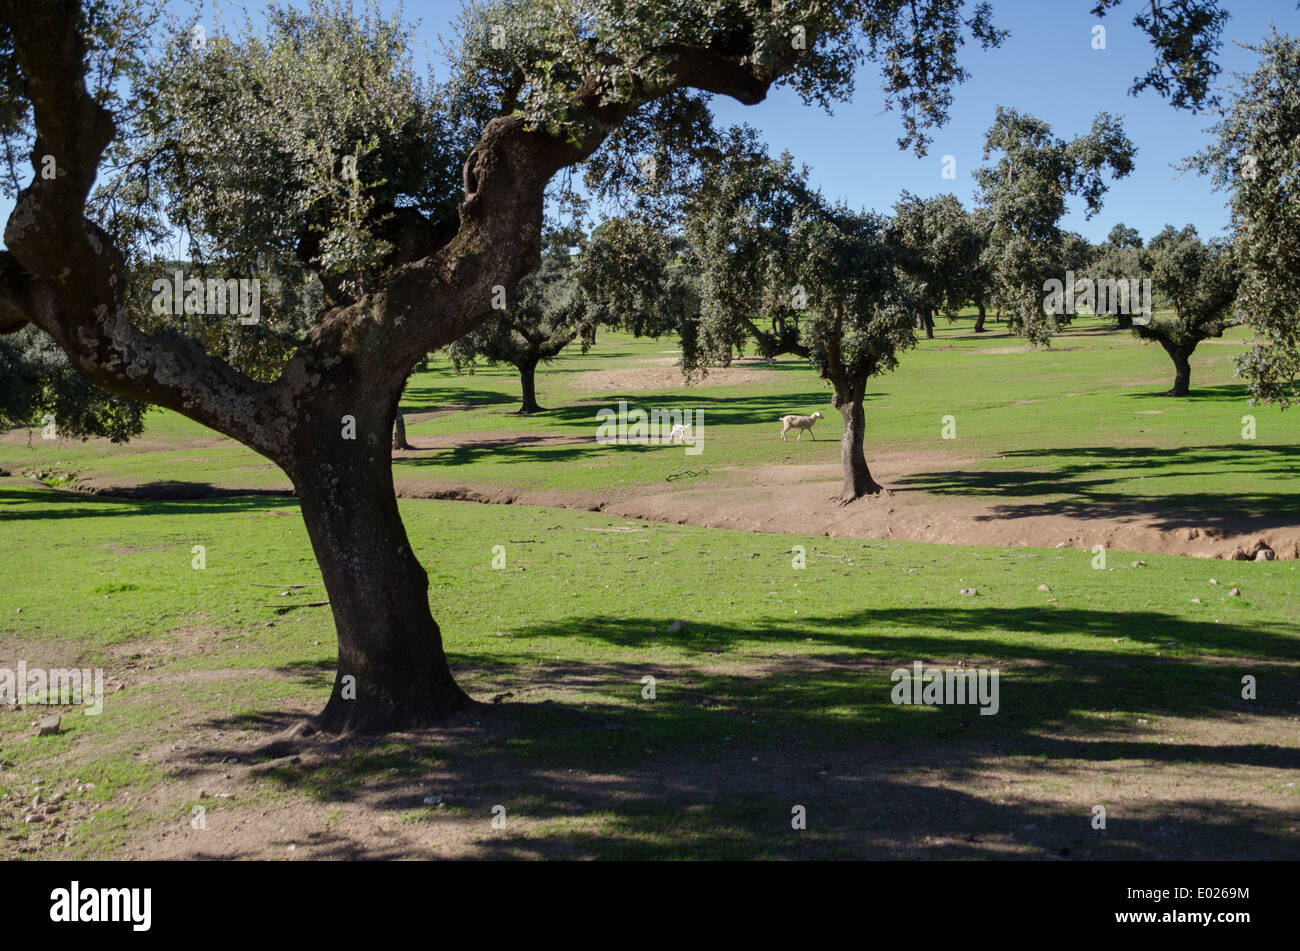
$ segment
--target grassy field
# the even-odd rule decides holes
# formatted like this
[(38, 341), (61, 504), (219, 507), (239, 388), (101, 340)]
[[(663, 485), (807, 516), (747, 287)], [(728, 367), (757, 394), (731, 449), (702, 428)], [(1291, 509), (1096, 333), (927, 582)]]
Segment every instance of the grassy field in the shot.
[[(109, 691), (101, 716), (65, 708), (59, 736), (35, 736), (40, 706), (0, 712), (0, 853), (26, 857), (239, 857), (558, 856), (618, 858), (874, 857), (1300, 858), (1296, 769), (1300, 761), (1300, 562), (1243, 563), (1110, 551), (1101, 570), (1086, 548), (980, 547), (719, 530), (543, 507), (402, 500), (409, 537), (430, 572), (430, 598), (458, 678), (476, 698), (500, 702), (447, 728), (316, 747), (288, 758), (264, 747), (269, 737), (323, 705), (336, 664), (332, 620), (294, 499), (248, 494), (173, 502), (79, 495), (32, 482), (193, 483), (256, 489), (281, 484), (261, 459), (170, 413), (155, 413), (145, 439), (124, 447), (53, 444), (11, 433), (0, 449), (0, 564), (0, 665), (102, 666)], [(1194, 360), (1192, 400), (1161, 399), (1172, 371), (1162, 352), (1084, 322), (1048, 352), (1002, 352), (1020, 341), (945, 327), (872, 388), (868, 413), (874, 447), (974, 456), (976, 468), (928, 470), (934, 494), (1007, 493), (1049, 504), (1117, 506), (1135, 494), (1180, 510), (1238, 505), (1286, 519), (1297, 513), (1293, 487), (1300, 439), (1292, 416), (1248, 407), (1230, 377), (1233, 346), (1205, 345)], [(838, 457), (833, 438), (772, 449), (777, 408), (830, 411), (825, 389), (796, 363), (751, 367), (771, 383), (631, 390), (584, 374), (671, 366), (670, 344), (609, 336), (587, 355), (566, 356), (540, 378), (544, 415), (512, 416), (518, 381), (501, 369), (459, 378), (439, 366), (412, 379), (405, 408), (415, 414), (467, 403), (470, 409), (413, 420), (412, 442), (467, 433), (571, 434), (584, 442), (462, 449), (399, 461), (394, 468), (472, 484), (578, 489), (657, 484), (685, 464), (679, 452), (592, 444), (595, 409), (616, 400), (704, 409), (709, 470)], [(917, 662), (1001, 671), (1000, 712), (985, 717), (973, 706), (910, 706), (891, 703), (891, 671)], [(41, 823), (24, 822), (34, 796), (62, 798)], [(939, 439), (941, 416), (957, 416), (957, 443)], [(1243, 414), (1256, 416), (1257, 440), (1241, 439)], [(791, 829), (791, 809), (806, 807), (807, 830)], [(205, 546), (206, 568), (191, 567), (193, 545)], [(1097, 804), (1109, 815), (1104, 831), (1090, 825)], [(1258, 697), (1242, 698), (1244, 676), (1256, 678)], [(495, 545), (505, 547), (505, 567), (491, 568)]]
[[(966, 318), (938, 329), (938, 340), (921, 342), (896, 372), (871, 381), (867, 400), (868, 458), (885, 451), (925, 457), (928, 464), (913, 484), (929, 492), (998, 499), (1086, 514), (1124, 513), (1145, 499), (1210, 520), (1227, 508), (1248, 516), (1272, 516), (1300, 525), (1300, 497), (1291, 489), (1300, 470), (1300, 423), (1274, 407), (1250, 407), (1231, 365), (1244, 333), (1239, 329), (1201, 346), (1193, 358), (1193, 395), (1180, 401), (1159, 396), (1172, 382), (1172, 366), (1162, 350), (1084, 316), (1047, 351), (1028, 351), (1020, 340), (997, 331), (975, 336)], [(791, 358), (747, 368), (762, 379), (745, 385), (684, 386), (672, 371), (674, 344), (605, 333), (589, 354), (567, 353), (539, 374), (539, 398), (548, 411), (524, 418), (515, 414), (520, 384), (512, 368), (485, 368), (459, 377), (444, 362), (412, 377), (403, 404), (411, 442), (475, 434), (530, 438), (502, 453), (491, 440), (395, 461), (395, 480), (525, 490), (602, 490), (657, 485), (681, 469), (707, 466), (706, 481), (728, 471), (770, 464), (837, 464), (840, 423), (825, 386), (803, 362)], [(0, 466), (62, 482), (79, 480), (118, 485), (165, 483), (256, 489), (287, 486), (282, 474), (259, 456), (171, 412), (153, 412), (147, 437), (126, 445), (55, 443), (17, 433), (0, 442)], [(705, 443), (700, 457), (650, 446), (603, 446), (594, 442), (597, 409), (616, 406), (620, 398), (634, 406), (697, 409), (704, 413)], [(780, 414), (818, 409), (827, 415), (820, 440), (773, 448)], [(656, 367), (666, 385), (635, 390), (637, 370)], [(632, 371), (627, 385), (598, 376), (612, 367)], [(956, 440), (941, 439), (942, 418), (955, 417)], [(1242, 438), (1245, 415), (1254, 416), (1255, 438)]]

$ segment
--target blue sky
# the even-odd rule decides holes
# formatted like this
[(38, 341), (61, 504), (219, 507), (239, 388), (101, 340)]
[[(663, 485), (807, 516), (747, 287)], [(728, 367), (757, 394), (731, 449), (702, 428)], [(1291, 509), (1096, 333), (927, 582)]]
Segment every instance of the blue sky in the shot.
[[(1192, 173), (1180, 175), (1172, 166), (1204, 146), (1212, 117), (1175, 110), (1153, 92), (1129, 96), (1127, 89), (1152, 63), (1151, 47), (1129, 21), (1144, 0), (1130, 0), (1101, 21), (1087, 14), (1094, 0), (995, 0), (995, 21), (1013, 34), (1000, 49), (984, 52), (974, 45), (964, 49), (964, 63), (972, 77), (958, 89), (950, 123), (936, 131), (928, 156), (920, 159), (896, 146), (901, 127), (897, 113), (885, 113), (874, 66), (859, 74), (854, 102), (838, 106), (833, 115), (801, 103), (795, 95), (780, 90), (754, 108), (717, 98), (714, 109), (721, 123), (747, 122), (760, 130), (775, 154), (787, 150), (812, 169), (812, 179), (830, 199), (844, 199), (852, 206), (887, 211), (904, 189), (923, 196), (952, 192), (969, 207), (975, 198), (972, 173), (982, 162), (983, 135), (1000, 104), (1033, 114), (1049, 122), (1057, 135), (1065, 139), (1086, 131), (1100, 110), (1123, 115), (1127, 133), (1138, 147), (1135, 171), (1111, 186), (1102, 211), (1089, 222), (1074, 203), (1063, 225), (1098, 242), (1120, 220), (1150, 238), (1166, 224), (1194, 224), (1205, 238), (1222, 232), (1229, 224), (1224, 194), (1211, 191), (1208, 181)], [(1234, 41), (1256, 42), (1267, 33), (1270, 18), (1283, 33), (1300, 34), (1300, 13), (1294, 0), (1229, 0), (1231, 15), (1219, 59), (1224, 68), (1219, 85), (1227, 85), (1233, 71), (1250, 71), (1255, 55), (1238, 47)], [(420, 34), (438, 56), (438, 34), (448, 34), (459, 4), (454, 0), (403, 3), (408, 18), (421, 21)], [(1093, 28), (1100, 21), (1106, 27), (1106, 49), (1092, 49)], [(946, 180), (940, 175), (945, 154), (955, 158), (957, 179)], [(8, 219), (9, 203), (0, 201), (0, 220)]]
[[(1207, 180), (1193, 173), (1180, 174), (1172, 167), (1207, 144), (1213, 117), (1176, 110), (1152, 91), (1131, 97), (1128, 88), (1153, 62), (1151, 46), (1131, 23), (1135, 3), (1127, 3), (1100, 21), (1088, 15), (1090, 0), (996, 0), (995, 21), (1013, 34), (1001, 48), (987, 52), (967, 46), (965, 64), (972, 77), (958, 89), (949, 124), (936, 131), (926, 159), (896, 148), (901, 129), (898, 114), (885, 112), (875, 73), (860, 73), (854, 102), (838, 108), (833, 116), (803, 106), (796, 97), (781, 91), (753, 109), (720, 101), (715, 113), (726, 122), (746, 121), (761, 130), (775, 153), (785, 149), (812, 168), (813, 178), (830, 198), (844, 198), (850, 205), (887, 211), (904, 188), (923, 197), (951, 192), (971, 207), (976, 193), (972, 173), (982, 163), (983, 137), (1000, 104), (1047, 120), (1056, 135), (1067, 139), (1088, 131), (1094, 114), (1103, 110), (1123, 116), (1126, 132), (1138, 148), (1134, 172), (1111, 186), (1101, 213), (1086, 221), (1081, 202), (1074, 202), (1063, 225), (1095, 241), (1102, 240), (1115, 222), (1122, 221), (1150, 238), (1166, 224), (1194, 224), (1204, 238), (1221, 232), (1229, 225), (1224, 193), (1213, 193)], [(1235, 45), (1232, 40), (1256, 42), (1267, 33), (1270, 16), (1282, 32), (1300, 33), (1300, 14), (1293, 0), (1230, 0), (1232, 15), (1225, 32), (1220, 83), (1226, 86), (1233, 71), (1253, 71), (1256, 55)], [(1106, 26), (1106, 50), (1092, 50), (1092, 28), (1099, 22)], [(947, 182), (940, 177), (944, 154), (956, 158), (957, 178)]]

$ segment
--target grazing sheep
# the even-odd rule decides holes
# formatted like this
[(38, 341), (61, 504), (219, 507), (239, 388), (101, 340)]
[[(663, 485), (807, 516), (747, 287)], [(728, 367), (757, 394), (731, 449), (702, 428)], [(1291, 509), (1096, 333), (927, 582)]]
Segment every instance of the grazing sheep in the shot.
[(808, 431), (810, 435), (815, 440), (812, 430), (816, 421), (824, 417), (819, 411), (809, 416), (795, 415), (787, 415), (781, 418), (783, 426), (780, 436), (781, 440), (786, 441), (786, 432), (793, 428), (799, 430), (797, 441), (801, 440), (803, 431)]
[(670, 436), (670, 443), (674, 443), (684, 442), (691, 438), (691, 426), (684, 424), (676, 424), (672, 429)]

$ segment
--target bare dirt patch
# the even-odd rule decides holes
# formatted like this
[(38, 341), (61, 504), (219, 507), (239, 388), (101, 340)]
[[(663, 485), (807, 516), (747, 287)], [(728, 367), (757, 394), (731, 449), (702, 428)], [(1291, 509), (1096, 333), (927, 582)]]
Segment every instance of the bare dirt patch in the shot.
[[(88, 441), (90, 445), (102, 446), (105, 450), (124, 455), (185, 450), (189, 451), (228, 447), (233, 444), (229, 439), (214, 433), (209, 435), (187, 436), (180, 440), (158, 438), (147, 434), (120, 445), (111, 443), (108, 439), (96, 439)], [(43, 440), (39, 427), (30, 430), (24, 429), (0, 430), (0, 448), (9, 449), (31, 445), (43, 448), (83, 444), (70, 440)]]
[[(587, 707), (592, 686), (613, 677), (635, 684), (643, 665), (558, 664), (512, 689), (515, 700), (469, 711), (441, 726), (369, 739), (339, 739), (295, 730), (315, 709), (298, 699), (218, 715), (186, 701), (194, 683), (220, 681), (241, 697), (248, 685), (295, 676), (282, 668), (173, 669), (169, 662), (202, 654), (215, 633), (196, 624), (159, 638), (114, 644), (108, 650), (126, 688), (112, 703), (167, 708), (164, 724), (142, 745), (134, 733), (103, 743), (87, 733), (58, 754), (59, 781), (37, 785), (33, 764), (14, 765), (0, 753), (0, 858), (205, 859), (607, 858), (613, 846), (652, 858), (730, 855), (793, 858), (1017, 858), (1055, 861), (1099, 858), (1280, 860), (1300, 857), (1293, 782), (1300, 742), (1293, 715), (1232, 712), (1198, 719), (1158, 715), (1078, 731), (1044, 726), (1022, 737), (1013, 752), (995, 740), (956, 736), (931, 744), (898, 745), (867, 734), (823, 750), (792, 736), (756, 746), (731, 741), (729, 723), (781, 716), (779, 709), (743, 710), (732, 701), (716, 711), (721, 750), (694, 737), (658, 738), (627, 765), (610, 768), (519, 752), (570, 733), (577, 744), (637, 729), (609, 718), (613, 710)], [(719, 657), (680, 671), (681, 698), (697, 699), (704, 678), (802, 681), (851, 669), (889, 667), (883, 658), (848, 653), (800, 658), (761, 655), (738, 664)], [(158, 778), (105, 790), (83, 781), (106, 755), (138, 757)], [(61, 667), (80, 657), (76, 643), (10, 640), (6, 652)], [(505, 687), (496, 667), (459, 671), (470, 693), (484, 698)], [(807, 803), (810, 816), (834, 816), (797, 836), (788, 835), (789, 802)], [(1088, 828), (1094, 804), (1105, 803), (1113, 824), (1104, 835)], [(6, 734), (6, 744), (40, 742), (25, 722), (23, 732)], [(933, 663), (992, 663), (992, 659), (935, 657)], [(506, 808), (505, 828), (491, 825), (496, 805)], [(25, 708), (0, 714), (31, 720), (35, 712)], [(1041, 664), (1040, 659), (1003, 659), (1002, 664)], [(98, 831), (107, 821), (119, 826), (108, 838)]]
[[(741, 749), (710, 762), (665, 752), (650, 765), (614, 772), (538, 768), (502, 796), (498, 757), (475, 752), (476, 742), (516, 732), (499, 713), (476, 723), (391, 737), (415, 749), (437, 748), (447, 756), (420, 777), (367, 776), (334, 803), (296, 795), (291, 802), (266, 801), (266, 789), (307, 784), (350, 752), (347, 746), (308, 748), (275, 764), (279, 783), (243, 765), (214, 765), (155, 792), (159, 801), (183, 802), (205, 791), (209, 822), (201, 833), (174, 821), (124, 847), (123, 856), (153, 859), (587, 858), (603, 835), (626, 835), (613, 818), (651, 802), (718, 819), (716, 835), (740, 835), (732, 805), (739, 796), (763, 803), (774, 789), (792, 790), (836, 816), (835, 832), (752, 843), (789, 857), (1086, 859), (1091, 858), (1295, 858), (1297, 831), (1286, 824), (1294, 798), (1281, 788), (1289, 770), (1227, 763), (1176, 765), (1149, 758), (1107, 758), (1088, 749), (1085, 737), (1058, 738), (1080, 753), (1046, 763), (1032, 756), (1008, 757), (974, 743), (952, 744), (943, 751), (902, 751), (871, 741), (831, 753), (811, 752), (792, 745), (764, 751), (757, 761)], [(1123, 832), (1093, 833), (1087, 823), (1095, 802), (1106, 802), (1110, 816), (1123, 816)], [(491, 809), (500, 799), (508, 800), (506, 830), (491, 830)], [(679, 840), (660, 846), (663, 858), (690, 858), (690, 845)], [(1179, 735), (1198, 745), (1224, 743), (1227, 737)], [(186, 750), (172, 757), (172, 768), (185, 766)]]
[(715, 471), (657, 486), (629, 486), (616, 491), (526, 491), (408, 482), (399, 485), (399, 494), (414, 497), (514, 504), (532, 504), (610, 513), (624, 517), (740, 530), (930, 542), (942, 544), (1090, 548), (1224, 558), (1261, 540), (1282, 560), (1300, 557), (1300, 527), (1269, 518), (1227, 511), (1195, 516), (1168, 510), (1157, 500), (1134, 499), (1121, 508), (1045, 502), (1010, 503), (991, 496), (935, 494), (920, 488), (915, 480), (928, 470), (960, 468), (975, 462), (921, 452), (874, 454), (871, 465), (876, 478), (889, 487), (890, 494), (861, 499), (845, 507), (838, 503), (841, 479), (838, 465), (777, 465)]
[[(652, 392), (682, 388), (685, 384), (681, 372), (672, 360), (666, 360), (671, 365), (612, 370), (589, 371), (578, 375), (575, 382), (579, 390), (590, 392), (615, 393)], [(694, 383), (700, 386), (764, 385), (773, 382), (773, 370), (756, 366), (734, 365), (726, 368), (711, 368), (705, 376)]]
[[(397, 494), (403, 498), (539, 505), (609, 513), (631, 518), (753, 531), (903, 540), (948, 544), (1088, 548), (1226, 558), (1261, 541), (1281, 560), (1300, 558), (1300, 526), (1275, 517), (1221, 510), (1184, 514), (1155, 499), (1134, 498), (1122, 504), (1098, 504), (931, 492), (923, 487), (926, 473), (978, 468), (976, 459), (954, 459), (948, 454), (913, 450), (874, 453), (871, 462), (873, 474), (891, 493), (842, 506), (838, 502), (841, 474), (838, 465), (779, 465), (713, 470), (657, 485), (621, 487), (615, 490), (529, 490), (507, 486), (470, 485), (400, 468), (394, 472)], [(78, 481), (74, 491), (137, 499), (198, 499), (246, 495), (291, 497), (292, 486), (255, 489), (172, 482), (123, 485), (121, 479), (92, 477)], [(586, 444), (592, 438), (495, 430), (469, 434), (416, 437), (414, 450), (395, 452), (393, 458), (418, 458), (427, 453), (465, 447), (484, 449)]]

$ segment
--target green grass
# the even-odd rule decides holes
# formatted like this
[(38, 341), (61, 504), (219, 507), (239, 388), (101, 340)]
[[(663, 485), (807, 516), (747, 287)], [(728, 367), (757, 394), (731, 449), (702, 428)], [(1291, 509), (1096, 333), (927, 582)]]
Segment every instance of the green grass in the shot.
[[(533, 816), (528, 841), (612, 857), (655, 857), (689, 846), (712, 858), (789, 853), (747, 819), (781, 805), (725, 794), (694, 812), (651, 799), (591, 815), (545, 799), (526, 778), (543, 763), (601, 772), (643, 768), (663, 757), (710, 762), (741, 751), (764, 757), (793, 748), (828, 757), (867, 741), (901, 750), (978, 743), (1011, 753), (1057, 758), (1052, 735), (1084, 736), (1097, 759), (1152, 757), (1168, 765), (1218, 762), (1222, 754), (1202, 746), (1162, 748), (1141, 737), (1140, 717), (1257, 718), (1261, 729), (1295, 732), (1300, 583), (1296, 562), (1239, 563), (1144, 555), (1145, 567), (1131, 568), (1132, 556), (1111, 551), (1106, 570), (1095, 570), (1088, 550), (964, 547), (751, 533), (625, 521), (598, 514), (530, 507), (403, 501), (403, 515), (416, 552), (430, 569), (431, 600), (455, 671), (479, 698), (512, 691), (517, 727), (457, 756), (499, 764), (483, 794), (512, 795), (512, 813)], [(49, 784), (96, 779), (102, 818), (81, 825), (69, 855), (103, 855), (155, 818), (109, 798), (150, 788), (164, 775), (144, 753), (189, 735), (196, 720), (244, 737), (259, 735), (287, 709), (318, 709), (329, 691), (335, 657), (329, 610), (303, 606), (324, 597), (319, 588), (282, 589), (320, 579), (294, 503), (251, 497), (168, 503), (82, 498), (0, 479), (0, 667), (47, 656), (105, 666), (109, 679), (157, 660), (142, 683), (110, 697), (98, 718), (69, 712), (59, 737), (32, 738), (27, 714), (0, 715), (0, 757)], [(410, 751), (380, 745), (318, 768), (282, 767), (262, 796), (339, 801), (378, 777), (416, 775), (451, 754), (436, 746)], [(889, 701), (891, 669), (915, 661), (1000, 668), (1001, 713), (983, 718), (971, 707), (897, 707)], [(1245, 672), (1269, 687), (1253, 704), (1238, 697)], [(824, 854), (839, 854), (843, 838), (808, 838)], [(190, 567), (194, 544), (207, 547), (207, 569)], [(608, 729), (575, 729), (575, 716), (597, 717)], [(657, 677), (656, 700), (640, 696), (645, 675)], [(792, 546), (807, 550), (807, 569), (792, 568)], [(505, 569), (489, 567), (497, 544), (506, 548)], [(665, 625), (680, 616), (686, 629), (669, 635)], [(1245, 757), (1273, 764), (1266, 747)], [(186, 677), (205, 670), (226, 672), (212, 679)], [(189, 800), (172, 809), (180, 823)]]

